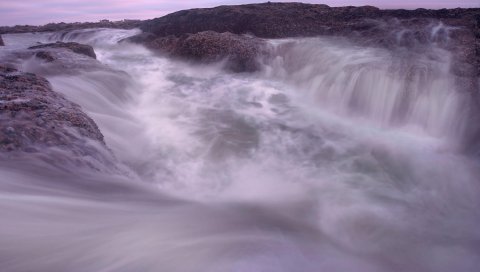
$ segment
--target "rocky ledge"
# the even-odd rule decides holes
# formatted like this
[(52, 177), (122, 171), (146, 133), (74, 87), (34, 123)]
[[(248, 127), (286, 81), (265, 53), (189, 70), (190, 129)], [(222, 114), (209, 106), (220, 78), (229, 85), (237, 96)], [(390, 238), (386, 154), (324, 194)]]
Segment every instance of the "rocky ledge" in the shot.
[(37, 50), (39, 49), (63, 48), (67, 49), (75, 53), (87, 56), (96, 59), (96, 55), (93, 48), (91, 46), (74, 42), (58, 42), (54, 43), (44, 44), (33, 46), (28, 48), (37, 51), (36, 56), (47, 61), (53, 61), (54, 57), (46, 51), (42, 50)]
[[(240, 35), (246, 34), (261, 38), (280, 38), (325, 35), (345, 36), (363, 45), (389, 47), (415, 47), (419, 45), (435, 42), (449, 49), (455, 48), (457, 63), (453, 69), (456, 74), (480, 75), (480, 9), (452, 9), (430, 10), (425, 9), (409, 10), (382, 10), (372, 6), (354, 7), (330, 7), (326, 5), (297, 3), (269, 3), (228, 6), (222, 6), (211, 8), (183, 10), (158, 18), (141, 22), (140, 27), (144, 33), (130, 39), (131, 41), (144, 44), (153, 49), (198, 60), (211, 60), (214, 53), (218, 53), (219, 58), (228, 56), (230, 60), (248, 58), (236, 55), (235, 50), (217, 49), (217, 45), (232, 46), (230, 41), (239, 40), (244, 44), (251, 43), (254, 38), (247, 39)], [(443, 33), (442, 25), (450, 26), (449, 33)], [(193, 49), (186, 50), (195, 44), (199, 48), (194, 54)], [(253, 44), (261, 44), (260, 39)], [(205, 43), (200, 45), (200, 40)], [(207, 48), (211, 45), (212, 49)]]
[(263, 40), (243, 35), (232, 34), (228, 32), (220, 33), (212, 31), (204, 31), (193, 34), (185, 34), (178, 37), (172, 35), (165, 37), (156, 38), (145, 43), (149, 48), (178, 57), (190, 60), (204, 62), (208, 63), (221, 61), (225, 61), (225, 68), (235, 72), (254, 71), (259, 68), (259, 64), (258, 60), (259, 56), (265, 55), (267, 45)]
[(141, 22), (140, 20), (126, 20), (116, 21), (102, 20), (98, 22), (86, 22), (82, 23), (78, 22), (72, 23), (50, 23), (45, 25), (37, 26), (27, 25), (5, 26), (0, 26), (0, 34), (13, 33), (20, 33), (43, 32), (70, 31), (78, 29), (99, 28), (107, 28), (130, 29), (137, 28)]
[(69, 101), (62, 95), (54, 91), (47, 80), (34, 74), (21, 72), (15, 69), (0, 65), (0, 147), (1, 157), (10, 154), (34, 153), (43, 155), (54, 154), (46, 159), (57, 160), (59, 164), (70, 162), (76, 165), (87, 165), (97, 170), (99, 160), (104, 163), (112, 161), (111, 155), (106, 148), (102, 134), (93, 120), (82, 111), (80, 106)]
[(187, 33), (195, 33), (210, 30), (218, 32), (229, 32), (239, 34), (252, 34), (258, 37), (269, 38), (278, 38), (323, 35), (342, 35), (349, 32), (365, 30), (373, 25), (364, 19), (373, 19), (396, 18), (402, 20), (424, 18), (439, 19), (451, 25), (471, 27), (479, 23), (480, 9), (452, 9), (430, 10), (425, 9), (409, 10), (382, 10), (373, 6), (353, 7), (330, 7), (326, 5), (318, 4), (290, 3), (269, 3), (228, 6), (222, 6), (211, 8), (183, 10), (158, 18), (145, 21), (139, 25), (144, 32), (152, 33), (157, 36), (180, 35)]

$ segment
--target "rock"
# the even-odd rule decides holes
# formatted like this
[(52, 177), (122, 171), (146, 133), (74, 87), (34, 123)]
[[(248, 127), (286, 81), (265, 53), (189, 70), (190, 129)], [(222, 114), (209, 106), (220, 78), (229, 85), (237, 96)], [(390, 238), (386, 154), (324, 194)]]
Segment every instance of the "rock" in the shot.
[(66, 23), (62, 22), (58, 23), (50, 23), (45, 25), (39, 26), (26, 25), (4, 26), (0, 26), (0, 33), (21, 33), (44, 32), (69, 31), (80, 29), (106, 28), (130, 29), (137, 28), (141, 22), (140, 20), (129, 20), (113, 21), (103, 20), (98, 22), (86, 22), (82, 23), (78, 22), (72, 23)]
[(0, 34), (0, 46), (4, 46), (5, 45), (3, 40)]
[[(453, 71), (462, 73), (466, 71), (470, 74), (480, 75), (480, 54), (474, 52), (480, 52), (480, 8), (464, 9), (460, 8), (454, 9), (429, 10), (425, 9), (407, 10), (381, 10), (373, 6), (353, 7), (330, 7), (326, 5), (297, 3), (269, 3), (228, 6), (222, 6), (211, 8), (183, 10), (162, 17), (144, 21), (140, 25), (141, 30), (147, 33), (136, 41), (147, 44), (153, 40), (152, 35), (156, 36), (159, 44), (174, 42), (170, 36), (180, 37), (206, 31), (214, 31), (220, 33), (229, 32), (235, 34), (252, 34), (261, 38), (278, 38), (326, 35), (345, 36), (365, 46), (380, 46), (390, 48), (399, 47), (418, 48), (429, 43), (434, 42), (447, 49), (458, 48), (454, 50), (457, 60)], [(440, 31), (436, 27), (442, 24), (452, 26), (450, 35), (462, 37), (458, 39), (449, 39), (448, 33)]]
[(150, 33), (145, 33), (145, 32), (137, 35), (120, 40), (119, 43), (127, 42), (138, 43), (147, 43), (151, 42), (157, 38), (154, 34)]
[(49, 52), (47, 51), (39, 51), (35, 53), (35, 57), (45, 60), (47, 62), (52, 62), (57, 59)]
[(0, 66), (0, 156), (7, 154), (36, 153), (42, 155), (53, 154), (48, 160), (58, 160), (60, 164), (70, 161), (75, 165), (87, 165), (96, 169), (100, 166), (92, 164), (99, 161), (103, 163), (113, 161), (111, 154), (106, 149), (103, 136), (94, 121), (81, 110), (80, 106), (69, 101), (62, 95), (53, 91), (47, 80), (34, 74), (21, 72), (9, 67)]
[(265, 42), (257, 38), (234, 34), (227, 32), (223, 33), (219, 33), (212, 31), (206, 31), (193, 34), (185, 34), (178, 38), (174, 36), (161, 37), (152, 41), (147, 44), (150, 48), (179, 57), (191, 60), (209, 63), (225, 60), (226, 69), (236, 72), (242, 72), (255, 71), (260, 67), (258, 58), (265, 54), (267, 46)]
[[(72, 51), (73, 52), (87, 56), (96, 59), (96, 55), (93, 48), (91, 46), (74, 42), (55, 42), (57, 43), (53, 43), (45, 44), (29, 47), (29, 49), (34, 49), (55, 48), (65, 48)], [(37, 52), (37, 57), (49, 59), (49, 57), (44, 53), (40, 56), (39, 57)]]
[(326, 5), (295, 3), (264, 3), (233, 6), (221, 6), (213, 8), (184, 10), (170, 14), (160, 18), (145, 21), (139, 26), (143, 31), (152, 33), (158, 36), (179, 35), (189, 33), (195, 33), (210, 30), (218, 32), (229, 32), (239, 34), (252, 34), (259, 37), (270, 38), (305, 36), (324, 34), (340, 22), (345, 23), (366, 17), (371, 18), (379, 16), (380, 10), (372, 6), (360, 7), (347, 7), (331, 8)]
[(350, 31), (356, 31), (369, 26), (364, 23), (364, 19), (380, 19), (384, 18), (411, 19), (420, 18), (441, 20), (453, 25), (464, 25), (471, 24), (480, 13), (480, 9), (456, 9), (428, 10), (424, 9), (410, 10), (381, 10), (373, 6), (353, 7), (330, 7), (326, 5), (297, 3), (264, 3), (260, 4), (254, 4), (230, 6), (221, 6), (213, 8), (194, 9), (179, 11), (162, 17), (144, 21), (139, 25), (143, 31), (162, 37), (170, 35), (178, 36), (183, 34), (200, 32), (209, 30), (219, 32), (229, 32), (237, 34), (252, 34), (258, 37), (269, 38), (277, 38), (322, 35), (326, 34), (333, 35)]

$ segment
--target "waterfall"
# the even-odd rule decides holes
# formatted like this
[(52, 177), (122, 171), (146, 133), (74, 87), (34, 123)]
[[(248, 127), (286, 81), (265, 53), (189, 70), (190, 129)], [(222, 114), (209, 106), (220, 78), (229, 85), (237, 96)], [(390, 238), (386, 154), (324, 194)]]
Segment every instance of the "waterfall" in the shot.
[[(454, 56), (441, 43), (447, 41), (445, 26), (431, 25), (431, 40), (417, 47), (399, 45), (392, 47), (373, 46), (347, 38), (325, 37), (268, 40), (269, 56), (262, 56), (262, 69), (254, 73), (229, 73), (220, 64), (194, 64), (156, 54), (141, 46), (118, 41), (136, 34), (138, 30), (92, 29), (58, 33), (2, 35), (7, 45), (0, 49), (0, 58), (24, 70), (45, 76), (55, 90), (79, 105), (98, 125), (122, 172), (114, 174), (74, 168), (62, 172), (41, 159), (27, 154), (24, 159), (0, 159), (0, 270), (7, 272), (40, 271), (427, 271), (473, 271), (480, 266), (479, 162), (458, 148), (468, 136), (471, 97), (457, 86), (451, 67)], [(22, 58), (27, 47), (36, 43), (56, 40), (86, 43), (94, 47), (98, 60), (69, 54), (67, 66), (63, 60), (47, 63), (33, 57)], [(404, 31), (391, 37), (409, 35)]]

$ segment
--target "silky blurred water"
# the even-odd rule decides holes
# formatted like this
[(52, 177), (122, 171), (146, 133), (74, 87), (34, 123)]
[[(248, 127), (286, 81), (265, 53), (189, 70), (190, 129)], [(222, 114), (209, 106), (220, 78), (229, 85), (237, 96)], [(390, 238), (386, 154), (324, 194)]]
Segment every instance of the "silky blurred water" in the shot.
[[(451, 53), (432, 43), (424, 50), (390, 49), (360, 46), (346, 39), (328, 37), (270, 40), (271, 57), (263, 59), (263, 69), (257, 73), (233, 74), (222, 70), (221, 64), (206, 65), (177, 61), (151, 52), (141, 46), (118, 41), (139, 31), (100, 29), (58, 33), (4, 35), (6, 48), (1, 49), (0, 56), (24, 70), (46, 76), (55, 90), (81, 106), (97, 123), (123, 171), (115, 174), (76, 169), (65, 172), (33, 157), (2, 162), (0, 166), (0, 271), (363, 271), (477, 271), (480, 267), (480, 212), (479, 163), (462, 151), (469, 118), (470, 97), (455, 86), (455, 76), (450, 73)], [(81, 56), (67, 55), (69, 66), (61, 62), (44, 63), (34, 58), (11, 57), (14, 53), (34, 43), (57, 40), (91, 43), (99, 62)]]

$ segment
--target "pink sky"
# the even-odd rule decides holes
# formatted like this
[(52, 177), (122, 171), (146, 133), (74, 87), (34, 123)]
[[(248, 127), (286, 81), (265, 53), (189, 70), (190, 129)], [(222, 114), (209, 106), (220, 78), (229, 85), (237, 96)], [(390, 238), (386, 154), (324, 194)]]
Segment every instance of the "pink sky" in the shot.
[[(0, 25), (33, 24), (42, 24), (53, 22), (97, 21), (103, 19), (117, 20), (124, 19), (148, 19), (158, 17), (176, 11), (183, 9), (205, 7), (212, 7), (220, 5), (238, 4), (260, 2), (265, 2), (267, 1), (243, 0), (179, 0), (174, 1), (170, 0), (19, 0), (0, 0)], [(363, 0), (306, 0), (303, 2), (326, 4), (330, 6), (361, 5), (372, 5), (384, 8), (402, 8), (411, 9), (420, 7), (429, 8), (480, 7), (480, 0)], [(292, 2), (292, 0), (288, 1), (277, 0), (271, 2)]]

